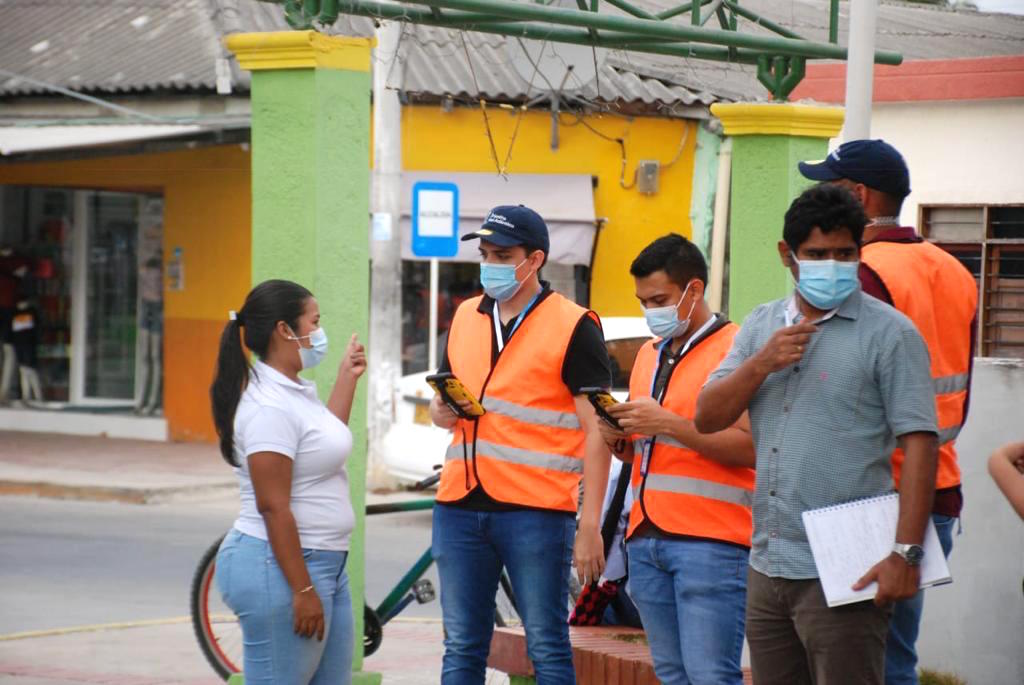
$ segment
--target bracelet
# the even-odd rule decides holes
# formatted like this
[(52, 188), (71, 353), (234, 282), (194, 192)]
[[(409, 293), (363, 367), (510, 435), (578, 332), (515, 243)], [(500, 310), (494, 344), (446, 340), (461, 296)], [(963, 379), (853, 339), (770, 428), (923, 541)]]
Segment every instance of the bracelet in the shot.
[(314, 585), (310, 585), (301, 590), (296, 592), (295, 594), (304, 594), (314, 589)]

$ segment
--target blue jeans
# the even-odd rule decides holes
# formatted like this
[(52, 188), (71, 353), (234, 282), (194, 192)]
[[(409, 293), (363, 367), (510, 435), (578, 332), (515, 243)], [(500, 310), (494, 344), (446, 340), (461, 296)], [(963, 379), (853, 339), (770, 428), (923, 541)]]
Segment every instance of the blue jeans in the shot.
[(495, 599), (502, 567), (507, 570), (526, 634), (528, 656), (533, 664), (538, 685), (575, 685), (575, 678), (568, 627), (568, 585), (575, 528), (574, 518), (564, 513), (532, 510), (485, 512), (444, 505), (434, 507), (432, 550), (439, 571), (442, 611), (446, 636), (441, 681), (443, 685), (479, 685), (484, 683), (487, 658), (494, 627)]
[[(885, 677), (886, 685), (917, 685), (918, 679), (916, 667), (918, 659), (916, 651), (916, 645), (924, 603), (924, 591), (919, 591), (914, 597), (895, 603), (887, 639), (885, 661)], [(943, 552), (948, 559), (953, 543), (953, 528), (957, 519), (949, 516), (934, 514), (932, 516)]]
[(746, 605), (746, 577), (749, 552), (737, 546), (711, 541), (635, 537), (627, 543), (629, 574), (629, 593), (638, 608), (647, 636), (658, 680), (665, 685), (742, 685), (741, 663)]
[(284, 577), (269, 543), (232, 529), (225, 537), (216, 560), (215, 579), (224, 601), (238, 616), (243, 633), (244, 649), (244, 677), (247, 685), (347, 685), (351, 680), (354, 639), (353, 616), (347, 576), (345, 572), (346, 552), (303, 549), (302, 553), (313, 584), (323, 606), (325, 621), (324, 641), (297, 636), (293, 628), (292, 591)]

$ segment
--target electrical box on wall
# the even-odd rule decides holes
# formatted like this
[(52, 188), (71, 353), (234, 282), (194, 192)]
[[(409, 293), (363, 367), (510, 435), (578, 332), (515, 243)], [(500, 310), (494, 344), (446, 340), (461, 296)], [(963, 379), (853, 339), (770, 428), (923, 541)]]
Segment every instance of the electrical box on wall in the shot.
[(638, 162), (636, 186), (639, 193), (651, 195), (658, 192), (660, 168), (660, 163), (656, 160), (642, 160)]

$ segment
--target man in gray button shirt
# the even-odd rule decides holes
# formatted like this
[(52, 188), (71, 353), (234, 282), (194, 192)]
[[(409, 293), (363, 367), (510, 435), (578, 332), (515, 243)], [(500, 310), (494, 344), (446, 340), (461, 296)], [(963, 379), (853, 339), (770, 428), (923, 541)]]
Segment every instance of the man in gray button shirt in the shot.
[[(934, 396), (926, 345), (910, 320), (895, 309), (861, 293), (857, 277), (860, 239), (867, 219), (855, 198), (842, 187), (823, 185), (807, 189), (788, 209), (778, 252), (798, 283), (793, 296), (759, 306), (747, 317), (729, 353), (699, 396), (695, 424), (702, 433), (722, 430), (749, 409), (757, 456), (746, 626), (755, 683), (787, 685), (807, 683), (883, 683), (886, 635), (892, 602), (916, 594), (919, 582), (920, 549), (931, 509), (937, 460)], [(878, 581), (875, 601), (828, 609), (800, 515), (804, 511), (885, 493), (892, 490), (891, 453), (898, 444), (906, 454), (894, 551), (859, 580), (857, 588)]]

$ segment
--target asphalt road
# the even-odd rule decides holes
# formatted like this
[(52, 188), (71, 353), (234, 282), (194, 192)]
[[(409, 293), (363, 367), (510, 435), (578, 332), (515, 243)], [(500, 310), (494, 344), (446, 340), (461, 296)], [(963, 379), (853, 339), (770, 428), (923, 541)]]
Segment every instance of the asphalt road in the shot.
[[(197, 561), (208, 546), (231, 525), (238, 507), (233, 497), (203, 502), (183, 502), (155, 505), (134, 505), (10, 497), (0, 499), (0, 635), (85, 625), (179, 617), (187, 614), (190, 583)], [(430, 542), (430, 513), (423, 512), (372, 517), (367, 523), (368, 597), (372, 605), (378, 603)], [(402, 616), (441, 617), (438, 602), (423, 605), (412, 604)], [(436, 571), (427, 576), (436, 581)]]

